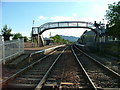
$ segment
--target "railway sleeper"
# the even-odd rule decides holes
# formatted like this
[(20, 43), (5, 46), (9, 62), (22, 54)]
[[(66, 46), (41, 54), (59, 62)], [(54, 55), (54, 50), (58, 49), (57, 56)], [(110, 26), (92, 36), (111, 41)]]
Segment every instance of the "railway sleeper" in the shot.
[(11, 84), (13, 83), (9, 84), (8, 86), (3, 89), (4, 90), (5, 89), (9, 90), (7, 89), (12, 90), (20, 90), (18, 89), (23, 90), (29, 90), (27, 89), (32, 90), (33, 90), (37, 84), (21, 84), (23, 83), (19, 84)]
[(20, 80), (18, 79), (10, 83), (17, 84), (27, 84), (25, 83), (29, 84), (33, 84), (32, 83), (36, 84), (40, 81), (38, 80), (33, 79), (35, 80), (30, 79), (32, 80)]
[(28, 72), (24, 74), (26, 75), (44, 75), (45, 74), (45, 70), (44, 72), (36, 72), (32, 73), (34, 72)]
[(72, 89), (77, 90), (75, 89), (85, 90), (89, 88), (85, 86), (87, 85), (85, 84), (81, 86), (81, 83), (75, 83), (65, 82), (61, 82), (61, 84), (59, 88), (63, 90), (70, 89)]
[(39, 69), (34, 69), (36, 70), (30, 70), (30, 72), (42, 72), (48, 69), (41, 69), (43, 70)]
[(44, 76), (42, 75), (22, 75), (21, 78), (42, 78)]
[(40, 78), (27, 78), (29, 77), (23, 78), (20, 77), (15, 80), (29, 80), (36, 81), (40, 81)]

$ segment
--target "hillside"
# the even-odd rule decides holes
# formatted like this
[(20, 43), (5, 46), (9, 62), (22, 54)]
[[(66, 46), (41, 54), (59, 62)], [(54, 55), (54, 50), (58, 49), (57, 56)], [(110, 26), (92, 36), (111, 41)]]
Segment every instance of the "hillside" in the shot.
[(79, 38), (80, 37), (68, 36), (60, 35), (63, 39), (68, 40), (72, 42), (74, 42), (78, 40)]

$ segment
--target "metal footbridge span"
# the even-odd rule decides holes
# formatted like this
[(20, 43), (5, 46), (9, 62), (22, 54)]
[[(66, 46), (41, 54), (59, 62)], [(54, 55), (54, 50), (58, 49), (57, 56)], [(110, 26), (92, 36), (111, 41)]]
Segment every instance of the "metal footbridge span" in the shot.
[(96, 29), (96, 28), (93, 23), (89, 22), (77, 21), (66, 21), (62, 22), (49, 22), (42, 25), (38, 27), (32, 27), (32, 37), (33, 41), (35, 38), (37, 40), (37, 44), (40, 46), (43, 46), (43, 42), (44, 42), (42, 37), (41, 36), (42, 33), (47, 30), (52, 29), (67, 28), (83, 28), (90, 29), (96, 33), (97, 34), (98, 33)]
[(83, 28), (90, 29), (96, 33), (98, 33), (96, 31), (93, 23), (89, 22), (75, 21), (65, 21), (63, 22), (52, 22), (46, 23), (42, 25), (39, 27), (32, 27), (32, 36), (37, 36), (39, 34), (40, 35), (45, 31), (51, 29), (65, 28)]

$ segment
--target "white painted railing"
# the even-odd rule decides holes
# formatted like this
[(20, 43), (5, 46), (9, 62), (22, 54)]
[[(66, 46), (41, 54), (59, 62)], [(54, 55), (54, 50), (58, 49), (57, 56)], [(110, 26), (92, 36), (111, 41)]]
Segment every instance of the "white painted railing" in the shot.
[(4, 41), (0, 41), (0, 61), (1, 61), (5, 64), (6, 61), (11, 59), (23, 53), (24, 53), (24, 39), (16, 39), (18, 40)]

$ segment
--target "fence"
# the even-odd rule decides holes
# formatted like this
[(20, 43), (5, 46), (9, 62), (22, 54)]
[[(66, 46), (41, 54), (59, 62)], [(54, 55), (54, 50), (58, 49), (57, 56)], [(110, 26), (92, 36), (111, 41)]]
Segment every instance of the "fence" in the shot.
[(4, 65), (6, 61), (11, 59), (23, 53), (24, 53), (24, 39), (18, 39), (18, 40), (4, 41), (0, 41), (0, 62), (3, 61)]

